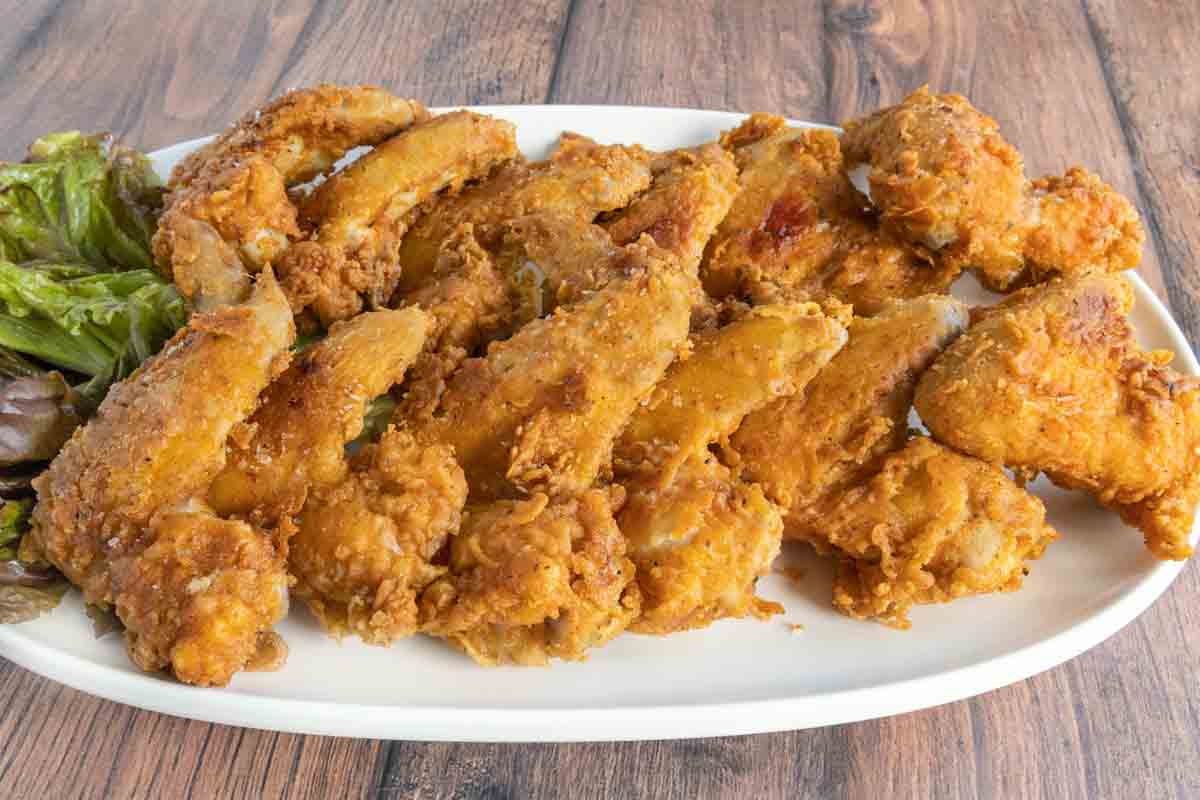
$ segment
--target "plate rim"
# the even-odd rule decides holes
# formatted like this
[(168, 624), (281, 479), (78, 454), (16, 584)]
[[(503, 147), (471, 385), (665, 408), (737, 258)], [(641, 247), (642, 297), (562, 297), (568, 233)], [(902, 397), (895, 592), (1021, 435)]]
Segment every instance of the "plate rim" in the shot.
[[(1132, 589), (1058, 634), (980, 662), (916, 678), (848, 689), (759, 700), (701, 704), (624, 705), (610, 708), (594, 706), (512, 709), (460, 706), (346, 703), (244, 694), (225, 688), (198, 688), (88, 660), (21, 634), (24, 625), (0, 626), (0, 655), (25, 669), (85, 693), (138, 708), (205, 722), (295, 733), (425, 741), (532, 742), (617, 741), (700, 738), (805, 729), (880, 718), (946, 704), (1007, 686), (1059, 665), (1102, 643), (1138, 617), (1168, 589), (1187, 562), (1159, 562)], [(435, 114), (459, 108), (494, 114), (544, 112), (557, 114), (609, 112), (723, 116), (732, 121), (747, 118), (746, 113), (708, 109), (623, 105), (553, 105), (538, 104), (431, 107)], [(1200, 364), (1169, 308), (1136, 272), (1128, 271), (1138, 304), (1149, 307), (1171, 343), (1182, 371), (1200, 376)], [(175, 143), (148, 153), (155, 159), (199, 146), (214, 137), (206, 136)], [(788, 124), (832, 129), (830, 125), (788, 119)]]

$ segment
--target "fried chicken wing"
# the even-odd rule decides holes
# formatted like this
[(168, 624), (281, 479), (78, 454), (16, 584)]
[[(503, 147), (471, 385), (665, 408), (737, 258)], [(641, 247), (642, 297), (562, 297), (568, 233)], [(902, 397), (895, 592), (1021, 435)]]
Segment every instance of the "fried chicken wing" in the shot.
[(627, 247), (626, 274), (576, 304), (559, 308), (553, 316), (529, 323), (510, 339), (492, 344), (485, 358), (469, 359), (452, 378), (433, 418), (416, 426), (428, 439), (451, 444), (467, 476), (475, 504), (513, 495), (519, 490), (574, 494), (589, 488), (610, 459), (613, 441), (635, 408), (657, 382), (686, 340), (690, 308), (699, 286), (674, 260), (645, 240)]
[(415, 101), (399, 99), (375, 87), (321, 87), (294, 91), (244, 118), (223, 135), (189, 155), (173, 172), (167, 202), (152, 243), (154, 258), (162, 273), (173, 280), (195, 309), (206, 310), (243, 301), (250, 288), (248, 273), (256, 273), (267, 264), (277, 264), (290, 245), (303, 235), (287, 188), (318, 176), (355, 145), (373, 145), (427, 117), (425, 109)]
[(951, 297), (935, 295), (892, 304), (873, 318), (856, 318), (850, 323), (848, 343), (799, 394), (779, 399), (748, 415), (731, 439), (731, 456), (741, 465), (745, 479), (762, 483), (767, 496), (785, 510), (785, 537), (808, 540), (820, 549), (827, 547), (822, 522), (825, 505), (833, 496), (876, 472), (884, 456), (903, 445), (916, 379), (938, 354), (967, 327), (967, 308)]
[(402, 268), (399, 290), (402, 297), (425, 282), (433, 269), (440, 245), (462, 224), (492, 225), (542, 210), (550, 210), (578, 216), (588, 223), (601, 213), (623, 207), (650, 184), (649, 156), (639, 148), (619, 146), (602, 146), (581, 137), (571, 139), (563, 134), (569, 145), (561, 148), (548, 160), (533, 164), (510, 164), (489, 178), (453, 196), (434, 202), (416, 222), (401, 243), (399, 258)]
[(954, 452), (925, 437), (918, 437), (884, 460), (881, 471), (866, 483), (846, 490), (829, 508), (821, 522), (829, 541), (842, 556), (834, 586), (833, 603), (838, 610), (857, 619), (875, 619), (893, 627), (908, 628), (907, 611), (915, 604), (942, 603), (964, 596), (1019, 589), (1027, 571), (1026, 562), (1040, 558), (1047, 544), (1058, 536), (1046, 522), (1043, 503), (1016, 484), (998, 467)]
[(719, 145), (709, 144), (698, 147), (666, 152), (651, 162), (653, 180), (649, 189), (603, 224), (615, 243), (621, 246), (636, 241), (644, 234), (648, 235), (662, 248), (678, 257), (687, 270), (697, 270), (707, 242), (729, 210), (738, 191), (737, 169), (731, 156)]
[(341, 482), (348, 470), (343, 448), (362, 432), (367, 405), (401, 380), (421, 349), (432, 322), (429, 315), (419, 309), (372, 311), (334, 325), (327, 337), (309, 346), (264, 393), (260, 407), (229, 439), (227, 464), (208, 489), (208, 501), (219, 514), (251, 515), (268, 526), (300, 510), (311, 487)]
[(469, 509), (460, 534), (452, 540), (449, 573), (424, 591), (420, 603), (424, 632), (444, 638), (483, 665), (543, 665), (551, 659), (583, 660), (589, 650), (603, 645), (625, 629), (638, 613), (639, 596), (632, 563), (625, 555), (625, 541), (613, 518), (611, 499), (607, 490), (591, 489), (574, 498), (553, 501), (541, 492), (523, 500), (502, 500), (480, 508)]
[[(283, 607), (274, 595), (283, 578), (282, 561), (266, 557), (271, 539), (253, 528), (226, 525), (219, 520), (163, 517), (188, 506), (224, 467), (226, 439), (233, 427), (251, 414), (260, 393), (285, 366), (295, 333), (289, 307), (268, 268), (261, 275), (247, 303), (193, 316), (186, 327), (125, 381), (112, 388), (93, 419), (78, 431), (35, 483), (39, 501), (34, 511), (32, 536), (38, 550), (82, 590), (88, 603), (115, 604), (123, 619), (135, 662), (154, 669), (174, 658), (172, 641), (183, 647), (192, 621), (205, 620), (201, 640), (229, 648), (230, 656), (213, 670), (173, 661), (180, 679), (205, 685), (226, 683), (254, 642), (277, 619)], [(167, 564), (169, 544), (150, 551), (160, 536), (183, 537), (206, 547)], [(263, 572), (202, 586), (204, 573), (192, 571), (209, 567)], [(142, 578), (160, 573), (183, 593), (159, 595), (155, 581)], [(226, 619), (220, 609), (225, 603), (238, 620)], [(244, 592), (259, 592), (259, 600), (246, 603)], [(226, 588), (239, 596), (222, 599)]]
[(837, 136), (830, 130), (789, 128), (781, 117), (754, 113), (744, 124), (722, 136), (721, 145), (733, 152), (740, 174), (740, 192), (709, 244), (701, 269), (704, 286), (712, 297), (747, 296), (760, 301), (786, 296), (819, 299), (831, 296), (854, 305), (857, 314), (875, 314), (888, 300), (945, 292), (961, 270), (956, 266), (941, 264), (879, 229), (875, 220), (865, 212), (863, 200), (846, 175)]
[(498, 165), (517, 157), (515, 127), (509, 122), (460, 110), (416, 124), (384, 142), (318, 187), (301, 205), (301, 217), (315, 232), (312, 239), (292, 246), (278, 265), (281, 281), (296, 311), (311, 305), (324, 325), (353, 316), (365, 306), (375, 308), (387, 304), (400, 278), (398, 255), (400, 240), (414, 219), (416, 209), (442, 191), (456, 192), (467, 182), (484, 177)]
[(1143, 532), (1149, 548), (1161, 559), (1184, 559), (1192, 553), (1190, 541), (1200, 490), (1200, 380), (1181, 376), (1168, 366), (1169, 353), (1140, 351), (1127, 316), (1133, 301), (1132, 287), (1120, 276), (1095, 274), (1059, 279), (1020, 291), (979, 314), (980, 320), (934, 364), (918, 385), (915, 407), (937, 440), (978, 458), (1024, 471), (1042, 471), (1059, 486), (1087, 491)]
[(385, 432), (378, 443), (366, 445), (356, 457), (350, 474), (338, 484), (314, 489), (298, 521), (298, 531), (290, 546), (289, 565), (298, 582), (294, 593), (305, 601), (326, 630), (336, 636), (356, 634), (369, 644), (386, 645), (417, 631), (417, 595), (446, 572), (446, 567), (433, 565), (434, 557), (459, 528), (467, 491), (466, 481), (449, 448), (440, 444), (421, 445), (408, 432), (394, 428)]
[(885, 226), (907, 241), (919, 243), (953, 263), (974, 268), (986, 286), (1002, 292), (1056, 274), (1072, 274), (1094, 268), (1117, 271), (1138, 266), (1144, 235), (1135, 207), (1110, 187), (1078, 167), (1061, 177), (1027, 182), (1020, 154), (1000, 136), (997, 123), (957, 94), (933, 95), (924, 86), (901, 103), (846, 124), (842, 144), (848, 165), (868, 164), (872, 203), (880, 210)]

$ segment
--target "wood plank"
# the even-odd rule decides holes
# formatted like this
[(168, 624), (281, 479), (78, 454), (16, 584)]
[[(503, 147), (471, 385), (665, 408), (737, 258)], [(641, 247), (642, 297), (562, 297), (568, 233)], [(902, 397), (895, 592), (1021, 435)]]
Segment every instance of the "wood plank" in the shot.
[(111, 130), (140, 148), (151, 149), (220, 130), (239, 115), (288, 88), (320, 81), (377, 83), (432, 104), (525, 103), (544, 101), (565, 18), (566, 0), (488, 2), (484, 0), (439, 0), (435, 14), (425, 5), (377, 0), (344, 5), (305, 0), (268, 7), (251, 3), (163, 3), (146, 0), (116, 4), (101, 1), (46, 5), (40, 19), (14, 2), (6, 18), (26, 19), (0, 35), (0, 95), (5, 98), (6, 138), (0, 146), (0, 158), (21, 158), (28, 142), (47, 131), (64, 129)]

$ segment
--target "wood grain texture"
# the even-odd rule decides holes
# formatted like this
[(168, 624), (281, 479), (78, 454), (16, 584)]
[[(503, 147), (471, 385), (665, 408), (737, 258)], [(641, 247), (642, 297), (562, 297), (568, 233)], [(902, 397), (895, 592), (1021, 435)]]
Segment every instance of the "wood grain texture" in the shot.
[[(301, 3), (243, 4), (217, 2), (65, 3), (0, 1), (0, 115), (6, 134), (0, 157), (16, 157), (34, 135), (57, 128), (111, 129), (148, 148), (207, 133), (284, 88), (320, 80), (377, 82), (431, 103), (607, 102), (771, 111), (831, 123), (896, 100), (923, 83), (970, 95), (1024, 152), (1031, 173), (1058, 172), (1078, 160), (1137, 201), (1151, 233), (1142, 272), (1167, 297), (1195, 347), (1200, 340), (1200, 224), (1200, 65), (1191, 53), (1200, 31), (1200, 12), (1194, 3), (1099, 0), (1047, 3), (897, 2), (646, 2), (614, 0)], [(1111, 640), (1059, 668), (982, 697), (904, 716), (813, 731), (703, 741), (525, 746), (395, 743), (291, 736), (177, 720), (89, 698), (0, 661), (0, 798), (72, 797), (440, 797), (973, 798), (1200, 797), (1200, 703), (1195, 692), (1200, 661), (1200, 581), (1191, 567), (1153, 608)]]

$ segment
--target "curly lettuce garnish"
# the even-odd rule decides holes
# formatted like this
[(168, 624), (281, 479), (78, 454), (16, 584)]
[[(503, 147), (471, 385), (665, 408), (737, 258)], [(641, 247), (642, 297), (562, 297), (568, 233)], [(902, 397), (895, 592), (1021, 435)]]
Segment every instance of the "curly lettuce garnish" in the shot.
[(86, 136), (77, 131), (50, 134), (34, 142), (24, 163), (0, 164), (0, 256), (12, 262), (35, 260), (87, 263), (100, 270), (153, 269), (150, 245), (162, 199), (163, 186), (147, 157), (131, 149), (115, 144), (108, 135)]

